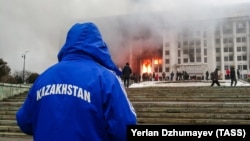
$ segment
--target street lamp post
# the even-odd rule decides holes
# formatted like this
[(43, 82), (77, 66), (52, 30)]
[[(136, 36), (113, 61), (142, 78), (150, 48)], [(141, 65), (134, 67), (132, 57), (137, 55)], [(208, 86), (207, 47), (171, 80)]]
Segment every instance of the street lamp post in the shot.
[(29, 51), (25, 51), (22, 55), (23, 60), (24, 58), (23, 67), (23, 83), (25, 83), (25, 63), (26, 53), (30, 52)]

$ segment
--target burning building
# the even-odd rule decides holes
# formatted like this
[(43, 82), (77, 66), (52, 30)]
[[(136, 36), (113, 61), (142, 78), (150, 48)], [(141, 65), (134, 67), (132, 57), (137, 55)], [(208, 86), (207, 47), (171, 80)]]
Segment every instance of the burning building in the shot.
[[(217, 14), (221, 16), (196, 18), (195, 20), (188, 20), (188, 19), (171, 22), (171, 18), (166, 16), (162, 13), (157, 16), (153, 15), (145, 17), (152, 20), (139, 20), (138, 18), (146, 16), (131, 16), (119, 17), (119, 20), (116, 20), (118, 30), (117, 33), (121, 33), (122, 37), (117, 36), (110, 38), (109, 43), (111, 46), (111, 52), (117, 64), (122, 67), (126, 62), (130, 62), (133, 72), (142, 76), (143, 73), (157, 73), (160, 77), (164, 72), (168, 77), (173, 71), (176, 77), (176, 73), (185, 71), (191, 76), (195, 76), (201, 79), (205, 74), (206, 71), (213, 72), (217, 67), (220, 71), (221, 79), (225, 79), (225, 71), (233, 65), (240, 70), (240, 78), (245, 79), (250, 72), (250, 12), (250, 4), (246, 5), (241, 5), (229, 8), (224, 14)], [(114, 31), (110, 29), (103, 33), (106, 35)], [(114, 41), (120, 40), (120, 44), (112, 45)], [(112, 25), (111, 29), (115, 29), (115, 25)], [(107, 20), (110, 24), (110, 20)]]

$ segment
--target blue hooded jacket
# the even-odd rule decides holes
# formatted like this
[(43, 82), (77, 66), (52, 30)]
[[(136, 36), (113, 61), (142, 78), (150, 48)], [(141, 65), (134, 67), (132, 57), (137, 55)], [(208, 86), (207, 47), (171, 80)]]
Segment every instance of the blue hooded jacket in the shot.
[(58, 58), (59, 62), (45, 70), (37, 79), (31, 88), (25, 102), (16, 114), (17, 123), (21, 130), (26, 134), (33, 135), (34, 141), (126, 141), (126, 128), (128, 124), (132, 125), (136, 124), (136, 114), (134, 109), (127, 97), (127, 95), (121, 81), (117, 75), (120, 75), (121, 73), (113, 62), (107, 47), (96, 25), (92, 23), (86, 23), (80, 24), (76, 23), (68, 32), (66, 42), (58, 54)]

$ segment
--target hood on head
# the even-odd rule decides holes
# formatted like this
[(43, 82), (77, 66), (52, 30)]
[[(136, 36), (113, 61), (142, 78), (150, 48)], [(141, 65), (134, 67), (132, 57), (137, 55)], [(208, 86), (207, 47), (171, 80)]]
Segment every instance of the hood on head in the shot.
[(88, 56), (97, 62), (101, 65), (115, 72), (116, 72), (117, 75), (121, 75), (121, 72), (117, 67), (113, 61), (110, 54), (107, 46), (105, 42), (103, 41), (102, 36), (99, 30), (95, 24), (90, 22), (86, 22), (88, 23), (77, 23), (72, 26), (68, 32), (67, 35), (65, 44), (62, 47), (57, 56), (59, 62), (63, 60), (64, 58), (77, 56), (81, 55), (86, 56)]

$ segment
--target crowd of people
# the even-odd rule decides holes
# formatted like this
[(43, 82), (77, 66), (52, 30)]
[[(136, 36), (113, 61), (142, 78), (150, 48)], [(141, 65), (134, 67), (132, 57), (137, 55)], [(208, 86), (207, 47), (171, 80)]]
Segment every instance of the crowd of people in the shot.
[[(175, 81), (182, 80), (211, 80), (211, 86), (214, 86), (215, 83), (218, 86), (220, 86), (220, 84), (219, 80), (222, 79), (221, 73), (217, 67), (215, 70), (209, 73), (209, 71), (206, 71), (204, 77), (203, 75), (198, 77), (199, 76), (194, 75), (192, 76), (185, 71), (177, 71), (175, 74), (172, 70), (168, 77), (165, 72), (160, 73), (160, 72), (147, 73), (143, 73), (141, 77), (139, 74), (131, 73), (130, 74), (128, 78), (127, 76), (124, 80), (124, 83), (125, 87), (128, 87), (128, 83), (126, 82), (130, 82), (129, 85), (133, 84), (131, 83), (136, 83), (142, 81), (172, 81), (177, 80)], [(237, 84), (237, 79), (240, 79), (240, 74), (239, 69), (236, 70), (234, 66), (231, 66), (231, 68), (226, 70), (225, 73), (225, 79), (230, 79), (231, 81), (231, 86), (236, 86)], [(127, 80), (130, 79), (131, 81)]]

